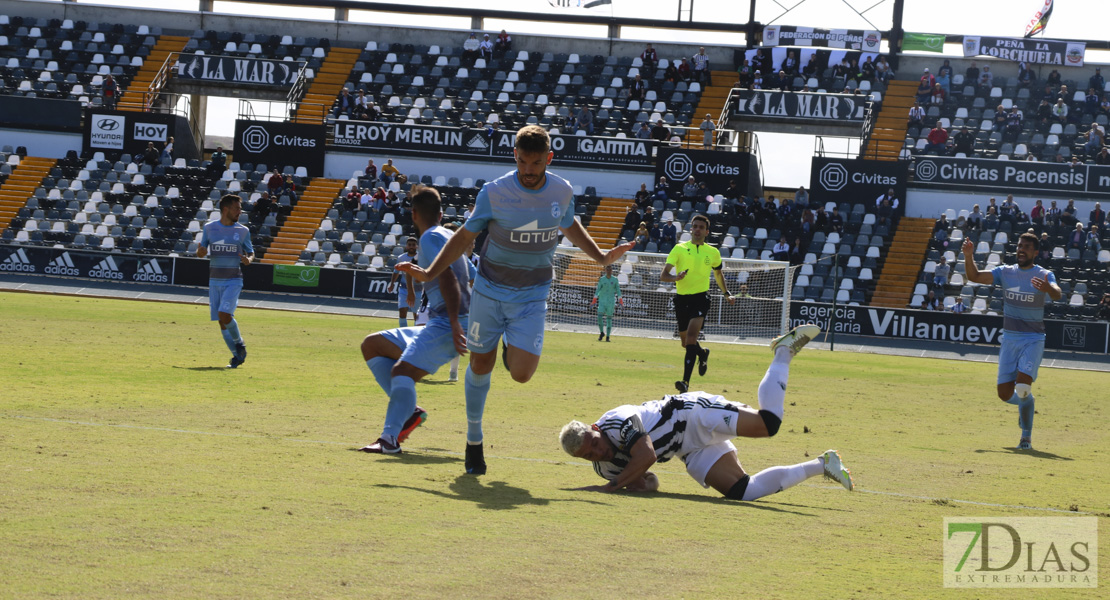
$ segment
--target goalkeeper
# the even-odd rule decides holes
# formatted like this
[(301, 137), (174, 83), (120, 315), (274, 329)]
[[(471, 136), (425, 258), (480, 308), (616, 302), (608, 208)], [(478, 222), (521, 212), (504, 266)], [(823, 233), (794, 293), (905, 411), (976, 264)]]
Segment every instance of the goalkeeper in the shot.
[(599, 332), (598, 342), (603, 339), (609, 343), (615, 311), (615, 305), (618, 301), (622, 306), (624, 305), (619, 281), (613, 274), (613, 265), (607, 265), (603, 274), (598, 280), (596, 290), (590, 305), (597, 304), (597, 313)]

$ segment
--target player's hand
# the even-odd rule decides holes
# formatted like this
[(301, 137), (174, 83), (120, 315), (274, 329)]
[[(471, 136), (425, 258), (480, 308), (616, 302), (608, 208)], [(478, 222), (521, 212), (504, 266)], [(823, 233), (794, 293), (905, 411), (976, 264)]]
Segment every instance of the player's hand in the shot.
[(962, 250), (965, 256), (965, 258), (973, 256), (974, 244), (970, 238), (965, 238), (964, 242), (962, 246)]
[(618, 301), (619, 305), (623, 307), (624, 305), (624, 303), (623, 298), (618, 298), (617, 303)]
[(461, 355), (468, 353), (466, 333), (459, 322), (457, 320), (452, 322), (452, 340), (456, 351)]
[(415, 309), (415, 292), (410, 290), (406, 298), (406, 302), (410, 309)]
[(627, 243), (617, 246), (610, 250), (603, 258), (601, 265), (606, 266), (614, 263), (623, 255), (628, 251), (635, 247), (635, 242), (627, 242)]
[(592, 299), (589, 305), (590, 306), (597, 304), (598, 300), (596, 297)]
[(730, 294), (726, 298), (730, 305), (731, 304), (735, 304), (736, 300), (736, 296)]
[(411, 275), (415, 281), (423, 283), (430, 281), (430, 278), (425, 270), (412, 262), (406, 262), (396, 265), (395, 270)]
[(1038, 277), (1031, 278), (1031, 284), (1036, 290), (1041, 291), (1048, 291), (1049, 287), (1046, 280)]
[(679, 281), (683, 279), (684, 279), (688, 272), (688, 270), (683, 270), (676, 275), (675, 280), (675, 281)]
[(246, 265), (250, 265), (251, 263), (251, 259), (249, 256), (241, 254), (240, 257), (241, 264)]

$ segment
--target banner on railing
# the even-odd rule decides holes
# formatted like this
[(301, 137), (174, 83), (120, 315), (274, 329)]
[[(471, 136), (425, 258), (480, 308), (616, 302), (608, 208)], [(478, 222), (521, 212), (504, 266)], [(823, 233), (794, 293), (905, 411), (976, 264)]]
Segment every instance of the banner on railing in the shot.
[(175, 69), (176, 77), (183, 80), (194, 80), (212, 83), (223, 84), (289, 87), (296, 81), (302, 68), (306, 63), (302, 61), (286, 61), (214, 55), (180, 54)]
[(1104, 197), (1110, 196), (1110, 166), (1087, 165), (1083, 164), (1074, 167), (1068, 164), (1024, 161), (1008, 161), (928, 156), (923, 156), (916, 159), (915, 182), (922, 184), (969, 189), (988, 188), (993, 191), (1004, 189), (1057, 193), (1071, 193), (1093, 195)]
[(829, 94), (733, 89), (732, 96), (735, 100), (733, 114), (737, 117), (747, 117), (801, 119), (849, 122), (864, 122), (866, 114), (866, 107), (871, 98), (865, 95)]
[(880, 31), (872, 30), (824, 29), (809, 27), (768, 25), (763, 28), (763, 46), (799, 46), (824, 47), (860, 50), (864, 52), (879, 52), (882, 37)]
[(982, 36), (965, 36), (963, 40), (964, 57), (983, 55), (1018, 62), (1076, 67), (1084, 66), (1085, 43), (1038, 39), (1005, 38)]

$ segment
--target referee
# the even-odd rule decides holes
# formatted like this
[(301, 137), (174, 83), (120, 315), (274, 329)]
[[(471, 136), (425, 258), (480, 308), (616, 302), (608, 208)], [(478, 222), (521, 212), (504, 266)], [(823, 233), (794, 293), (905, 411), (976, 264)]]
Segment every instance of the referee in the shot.
[(729, 294), (722, 272), (722, 260), (718, 249), (705, 243), (710, 224), (706, 216), (698, 214), (691, 219), (691, 240), (677, 244), (669, 253), (660, 278), (661, 282), (676, 282), (676, 293), (674, 300), (680, 342), (685, 349), (683, 379), (675, 382), (675, 388), (681, 393), (687, 392), (694, 364), (698, 362), (700, 376), (707, 372), (709, 351), (700, 347), (698, 339), (705, 318), (711, 307), (709, 291), (711, 271), (716, 280), (718, 287), (724, 294), (730, 304), (735, 304), (735, 297)]

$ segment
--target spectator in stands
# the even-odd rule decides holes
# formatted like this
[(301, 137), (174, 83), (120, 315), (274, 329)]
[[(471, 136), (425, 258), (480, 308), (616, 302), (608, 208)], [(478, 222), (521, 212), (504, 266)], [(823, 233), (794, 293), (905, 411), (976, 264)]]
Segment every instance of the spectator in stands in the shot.
[(946, 155), (946, 146), (948, 139), (948, 132), (942, 128), (938, 120), (938, 123), (930, 131), (927, 137), (928, 142), (925, 149), (926, 154), (934, 152), (941, 156)]
[(655, 199), (664, 201), (668, 200), (669, 188), (669, 182), (665, 176), (661, 176), (654, 187), (654, 195)]
[(655, 72), (656, 66), (658, 63), (658, 56), (656, 51), (653, 47), (651, 43), (647, 43), (643, 52), (639, 55), (643, 64), (643, 71), (652, 74)]
[(1110, 292), (1103, 294), (1102, 298), (1098, 306), (1097, 314), (1097, 318), (1102, 321), (1110, 321)]
[(789, 75), (793, 76), (797, 74), (800, 67), (794, 51), (795, 50), (787, 50), (787, 55), (780, 64), (779, 70)]
[(1062, 77), (1057, 69), (1053, 69), (1047, 77), (1045, 81), (1047, 86), (1054, 88), (1058, 88), (1062, 83)]
[(376, 217), (380, 211), (378, 207), (372, 205), (374, 201), (374, 197), (371, 190), (369, 188), (360, 189), (359, 204), (360, 210), (366, 211), (370, 214)]
[(785, 235), (782, 235), (772, 249), (772, 259), (778, 261), (785, 261), (789, 260), (790, 246)]
[(1054, 248), (1047, 233), (1042, 232), (1040, 238), (1040, 250), (1037, 256), (1039, 262), (1043, 262), (1052, 258)]
[(479, 44), (479, 57), (485, 59), (491, 59), (493, 54), (494, 45), (490, 38), (489, 34), (484, 34), (483, 40)]
[(783, 91), (790, 92), (794, 91), (793, 82), (793, 77), (783, 71), (779, 71), (777, 77), (778, 81), (775, 87)]
[(933, 88), (930, 100), (931, 103), (935, 105), (942, 105), (946, 102), (947, 94), (939, 82)]
[(934, 311), (943, 310), (943, 303), (936, 295), (934, 291), (930, 289), (924, 298), (920, 307), (921, 310)]
[(173, 156), (175, 141), (174, 137), (170, 136), (168, 140), (161, 153), (161, 158), (165, 160), (171, 161), (173, 160)]
[(896, 195), (893, 187), (889, 187), (887, 191), (876, 198), (875, 205), (876, 209), (880, 209), (883, 202), (888, 202), (891, 206), (891, 211), (896, 211), (900, 206), (900, 202)]
[(943, 296), (945, 288), (948, 284), (951, 268), (946, 260), (942, 258), (938, 263), (934, 272), (933, 285), (933, 289)]
[(352, 185), (348, 193), (344, 197), (343, 207), (349, 211), (354, 211), (360, 208), (362, 192), (357, 185)]
[(1052, 119), (1061, 124), (1066, 124), (1068, 119), (1069, 108), (1062, 97), (1060, 97), (1052, 108)]
[(475, 208), (475, 203), (472, 202), (464, 212), (463, 215), (464, 220), (469, 219), (473, 215)]
[(975, 61), (973, 60), (965, 71), (965, 85), (976, 85), (979, 80), (980, 71)]
[(980, 205), (976, 203), (966, 220), (965, 225), (968, 230), (977, 231), (982, 229), (983, 225), (983, 215), (980, 209)]
[(951, 308), (951, 312), (955, 314), (962, 314), (966, 311), (966, 307), (963, 301), (963, 296), (957, 295)]
[(345, 114), (349, 117), (352, 116), (355, 106), (355, 100), (350, 94), (348, 88), (343, 88), (340, 93), (336, 101), (335, 108), (332, 115), (337, 119), (341, 114)]
[(930, 102), (935, 82), (934, 76), (930, 73), (928, 68), (925, 68), (922, 75), (919, 80), (919, 83), (916, 94), (917, 95), (916, 99), (918, 104), (925, 104)]
[(1105, 145), (1098, 154), (1094, 158), (1095, 164), (1100, 165), (1110, 165), (1110, 150)]
[(589, 135), (593, 135), (594, 129), (594, 117), (587, 104), (582, 104), (576, 117), (575, 124), (577, 130), (583, 130)]
[(657, 244), (657, 248), (661, 244), (662, 240), (662, 227), (660, 223), (656, 221), (650, 228), (649, 232), (651, 241)]
[(985, 65), (979, 77), (979, 87), (986, 92), (989, 92), (993, 86), (993, 74), (991, 73), (989, 65)]
[(805, 253), (805, 249), (803, 245), (803, 241), (801, 237), (795, 237), (794, 243), (790, 248), (788, 259), (791, 265), (801, 265), (804, 261)]
[(636, 206), (642, 209), (650, 205), (651, 205), (653, 196), (651, 192), (646, 187), (646, 183), (641, 183), (640, 189), (636, 192), (634, 197)]
[(1084, 225), (1080, 222), (1076, 222), (1074, 228), (1068, 236), (1066, 245), (1067, 249), (1082, 249), (1085, 245), (1087, 240), (1087, 236), (1084, 230)]
[(292, 176), (293, 175), (286, 175), (281, 190), (281, 194), (289, 196), (291, 198), (295, 199), (297, 188)]
[(810, 198), (808, 192), (804, 186), (800, 186), (795, 193), (794, 199), (798, 206), (803, 207), (809, 207), (810, 204), (809, 199)]
[(948, 221), (946, 213), (941, 213), (940, 218), (935, 221), (933, 229), (934, 233), (941, 229), (947, 230), (951, 228), (951, 223)]
[(1037, 227), (1041, 229), (1044, 225), (1045, 219), (1045, 209), (1042, 200), (1038, 199), (1030, 213), (1031, 222)]
[(696, 180), (693, 176), (689, 176), (682, 189), (682, 195), (684, 200), (691, 201), (695, 201), (698, 196), (698, 188)]
[(756, 72), (749, 89), (758, 90), (764, 89), (763, 76), (761, 72)]
[(498, 57), (504, 56), (506, 54), (512, 49), (512, 37), (503, 29), (498, 36), (494, 46), (494, 55)]
[(948, 244), (950, 237), (948, 229), (945, 227), (934, 228), (933, 237), (930, 243), (932, 247), (942, 253), (947, 249)]
[(373, 158), (368, 159), (368, 163), (364, 169), (364, 173), (365, 177), (371, 180), (376, 180), (378, 177), (378, 168), (375, 164)]
[(1027, 63), (1020, 61), (1018, 69), (1018, 87), (1027, 88), (1032, 85), (1034, 78), (1033, 70), (1029, 69)]
[(118, 101), (119, 93), (119, 88), (111, 73), (104, 78), (102, 86), (102, 91), (104, 107), (111, 110), (115, 110)]
[(1000, 220), (1009, 222), (1011, 226), (1015, 225), (1021, 213), (1021, 211), (1014, 201), (1012, 194), (1008, 194), (1006, 199), (1003, 202), (999, 210), (999, 216)]
[(370, 111), (370, 99), (367, 97), (364, 89), (359, 89), (357, 95), (354, 100), (354, 111), (356, 118), (364, 120), (370, 120), (367, 118)]
[(832, 212), (829, 216), (829, 233), (834, 232), (843, 233), (843, 219), (839, 212), (839, 207), (835, 205)]
[(936, 84), (940, 85), (944, 91), (946, 95), (950, 93), (950, 85), (953, 72), (949, 59), (945, 59), (941, 67), (937, 70), (936, 77)]
[(639, 224), (643, 221), (642, 217), (643, 213), (641, 211), (635, 204), (631, 206), (629, 206), (622, 227), (622, 231), (635, 231)]
[(1092, 157), (1102, 149), (1105, 144), (1105, 135), (1102, 129), (1097, 122), (1092, 122), (1089, 130), (1086, 135), (1086, 142), (1083, 146), (1088, 157)]
[(1101, 67), (1096, 67), (1093, 75), (1089, 79), (1089, 87), (1102, 92), (1105, 88), (1105, 80), (1101, 74)]
[(699, 53), (692, 56), (694, 75), (703, 86), (708, 86), (712, 85), (709, 58), (705, 52), (705, 48), (700, 46)]
[(208, 169), (209, 176), (215, 178), (221, 177), (226, 167), (227, 156), (224, 152), (222, 146), (218, 146), (215, 152), (211, 153)]
[(635, 132), (635, 138), (640, 139), (652, 139), (652, 131), (647, 122), (644, 121), (639, 123), (637, 128)]
[(800, 223), (802, 234), (808, 239), (810, 239), (814, 230), (816, 218), (815, 217), (814, 212), (807, 207), (796, 202), (797, 206), (802, 206), (802, 213)]
[(1053, 200), (1050, 207), (1046, 211), (1046, 223), (1051, 227), (1056, 228), (1060, 223), (1063, 215), (1055, 200)]
[(664, 124), (663, 120), (659, 118), (651, 131), (651, 138), (660, 142), (664, 142), (668, 140), (670, 136), (670, 131)]
[(1098, 112), (1101, 98), (1099, 92), (1090, 87), (1085, 97), (1085, 107), (1084, 112), (1090, 114), (1094, 114)]
[(1103, 97), (1100, 103), (1099, 108), (1099, 112), (1104, 115), (1110, 115), (1110, 94), (1103, 94)]
[(270, 194), (274, 196), (279, 195), (284, 185), (284, 178), (281, 174), (278, 168), (275, 167), (267, 180), (267, 188)]
[(889, 64), (885, 56), (880, 56), (877, 60), (875, 64), (876, 80), (884, 84), (885, 84), (894, 77), (894, 73)]
[(673, 219), (669, 219), (662, 229), (662, 240), (663, 244), (675, 245), (677, 241), (677, 228), (674, 223)]
[(953, 151), (956, 153), (961, 153), (970, 158), (974, 152), (974, 146), (975, 136), (970, 132), (968, 127), (964, 126), (953, 136), (954, 146)]
[(1074, 200), (1069, 200), (1067, 204), (1062, 211), (1060, 221), (1063, 226), (1070, 228), (1075, 224), (1079, 223), (1077, 207), (1074, 204)]
[(463, 50), (462, 57), (463, 61), (472, 65), (479, 56), (479, 51), (481, 44), (475, 33), (472, 32), (463, 44)]
[(1053, 106), (1047, 98), (1042, 98), (1039, 105), (1036, 110), (1036, 114), (1035, 118), (1037, 130), (1043, 133), (1049, 129), (1052, 122), (1053, 114), (1052, 115)]
[(1024, 122), (1023, 115), (1017, 105), (1013, 105), (1007, 116), (1005, 134), (1006, 138), (1012, 141), (1016, 141), (1023, 128)]
[(1103, 226), (1106, 222), (1106, 212), (1101, 209), (1101, 202), (1096, 202), (1093, 209), (1090, 212), (1088, 222), (1089, 227)]
[(984, 228), (988, 231), (997, 231), (999, 221), (997, 209), (995, 206), (989, 206), (987, 210), (986, 216), (984, 219)]
[(395, 180), (399, 181), (400, 171), (393, 165), (393, 159), (387, 159), (387, 163), (381, 167), (380, 174), (380, 181), (384, 184), (388, 185)]
[[(875, 63), (872, 61), (870, 56), (866, 56), (863, 63), (859, 68), (859, 75), (856, 77), (858, 82), (866, 81), (870, 82), (875, 79), (876, 73)], [(946, 93), (948, 91), (946, 86)]]
[(668, 82), (677, 83), (682, 80), (682, 77), (678, 70), (677, 66), (674, 62), (670, 62), (664, 71), (663, 79)]
[(715, 139), (714, 131), (716, 127), (712, 120), (710, 113), (706, 113), (703, 122), (699, 125), (699, 129), (703, 132), (703, 149), (709, 150), (714, 148), (715, 144)]
[(266, 220), (266, 217), (270, 216), (270, 212), (273, 208), (274, 202), (270, 197), (270, 192), (263, 192), (254, 203), (254, 207), (251, 210), (251, 221), (257, 223), (261, 223)]
[(737, 86), (743, 88), (748, 88), (751, 84), (753, 76), (753, 70), (748, 59), (743, 59), (742, 64), (737, 68), (738, 78)]
[(914, 102), (914, 104), (909, 111), (909, 118), (907, 126), (909, 128), (922, 128), (925, 115), (925, 111), (918, 102)]
[(1097, 253), (1101, 250), (1101, 246), (1099, 236), (1099, 230), (1097, 225), (1091, 225), (1088, 230), (1086, 245), (1087, 250)]
[(993, 129), (1000, 132), (1004, 131), (1009, 117), (1007, 112), (1002, 104), (998, 104), (993, 114)]
[(734, 179), (729, 181), (729, 185), (726, 189), (723, 194), (726, 206), (733, 206), (739, 203), (740, 200), (743, 196), (743, 189), (742, 191)]
[(1058, 98), (1063, 98), (1066, 103), (1070, 103), (1072, 97), (1067, 85), (1061, 85), (1057, 94)]
[(630, 80), (628, 92), (628, 100), (633, 100), (642, 101), (646, 90), (646, 82), (644, 82), (641, 75), (638, 73)]
[(692, 70), (690, 64), (686, 58), (682, 58), (680, 63), (677, 69), (679, 78), (683, 81), (690, 82), (692, 75)]
[(1050, 105), (1050, 106), (1054, 104), (1058, 97), (1055, 91), (1051, 86), (1046, 84), (1042, 92), (1042, 96)]
[(650, 241), (650, 233), (646, 223), (641, 222), (636, 230), (633, 241), (636, 245), (634, 250), (642, 252), (646, 250), (647, 243)]
[(148, 146), (144, 149), (142, 161), (146, 164), (152, 166), (160, 164), (161, 154), (154, 146), (153, 142), (148, 142)]

